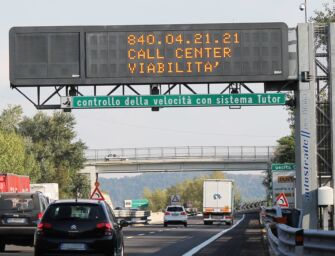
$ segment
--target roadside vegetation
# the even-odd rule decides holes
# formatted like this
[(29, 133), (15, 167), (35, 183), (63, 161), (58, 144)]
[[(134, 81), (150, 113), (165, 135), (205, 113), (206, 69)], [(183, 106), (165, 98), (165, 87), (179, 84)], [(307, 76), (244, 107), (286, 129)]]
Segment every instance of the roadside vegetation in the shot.
[(49, 116), (43, 112), (39, 112), (31, 118), (24, 117), (21, 106), (10, 106), (6, 109), (4, 109), (0, 115), (0, 173), (12, 173), (30, 176), (32, 182), (39, 183), (58, 183), (60, 191), (60, 198), (68, 198), (78, 196), (87, 197), (90, 189), (88, 181), (86, 177), (77, 173), (83, 166), (85, 160), (84, 151), (86, 147), (82, 141), (76, 139), (76, 134), (74, 130), (75, 122), (74, 116), (69, 113), (55, 112)]
[[(143, 197), (149, 200), (149, 210), (156, 212), (164, 210), (166, 206), (170, 204), (171, 196), (175, 195), (179, 195), (181, 199), (181, 204), (187, 207), (192, 208), (196, 208), (200, 211), (202, 211), (203, 193), (203, 181), (206, 179), (224, 179), (225, 177), (223, 172), (219, 171), (214, 171), (210, 175), (193, 178), (194, 179), (184, 181), (166, 189), (157, 189), (152, 191), (147, 188), (144, 189), (143, 193)], [(234, 185), (235, 207), (239, 205), (241, 201), (241, 197), (238, 189)]]

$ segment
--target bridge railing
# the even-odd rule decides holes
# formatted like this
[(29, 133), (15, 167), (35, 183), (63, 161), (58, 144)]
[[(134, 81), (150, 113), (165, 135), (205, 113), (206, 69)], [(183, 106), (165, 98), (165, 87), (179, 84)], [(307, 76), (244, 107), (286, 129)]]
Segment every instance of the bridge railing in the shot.
[(90, 149), (86, 150), (86, 159), (90, 161), (99, 161), (104, 160), (108, 155), (115, 156), (115, 159), (130, 159), (134, 160), (139, 159), (164, 159), (193, 158), (214, 158), (237, 159), (270, 159), (273, 157), (275, 148), (274, 146), (186, 146), (182, 147), (152, 147), (130, 148), (101, 149)]

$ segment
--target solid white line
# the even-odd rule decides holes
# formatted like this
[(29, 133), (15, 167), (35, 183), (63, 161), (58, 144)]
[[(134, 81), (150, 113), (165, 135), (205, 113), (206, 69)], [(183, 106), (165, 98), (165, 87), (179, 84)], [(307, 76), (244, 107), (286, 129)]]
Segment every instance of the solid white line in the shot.
[(144, 236), (146, 234), (138, 234), (138, 236)]
[(236, 227), (239, 223), (243, 221), (245, 217), (245, 215), (243, 215), (243, 217), (231, 227), (220, 232), (204, 242), (194, 248), (182, 255), (183, 256), (191, 256), (199, 251), (214, 241), (227, 232), (231, 230)]

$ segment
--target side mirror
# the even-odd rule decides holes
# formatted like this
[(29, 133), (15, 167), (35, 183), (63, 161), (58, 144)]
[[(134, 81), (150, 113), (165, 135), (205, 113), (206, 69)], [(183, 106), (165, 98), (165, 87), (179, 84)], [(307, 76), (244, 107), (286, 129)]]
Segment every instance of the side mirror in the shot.
[(119, 224), (121, 228), (126, 227), (130, 224), (125, 220), (121, 220), (120, 219)]

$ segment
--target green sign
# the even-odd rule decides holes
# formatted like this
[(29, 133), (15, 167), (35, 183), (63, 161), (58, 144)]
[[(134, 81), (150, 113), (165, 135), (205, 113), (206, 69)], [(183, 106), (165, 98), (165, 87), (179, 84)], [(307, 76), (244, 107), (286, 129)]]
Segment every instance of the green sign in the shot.
[(135, 199), (131, 200), (132, 202), (132, 208), (144, 208), (148, 207), (149, 201), (146, 199)]
[(293, 171), (297, 168), (296, 167), (294, 163), (285, 163), (283, 164), (272, 164), (272, 171)]
[(61, 97), (61, 107), (64, 108), (86, 109), (103, 108), (139, 108), (162, 107), (208, 107), (231, 106), (246, 106), (269, 105), (285, 105), (285, 93), (254, 93), (252, 94), (203, 94), (181, 95), (149, 95), (115, 96), (85, 96), (65, 97)]

